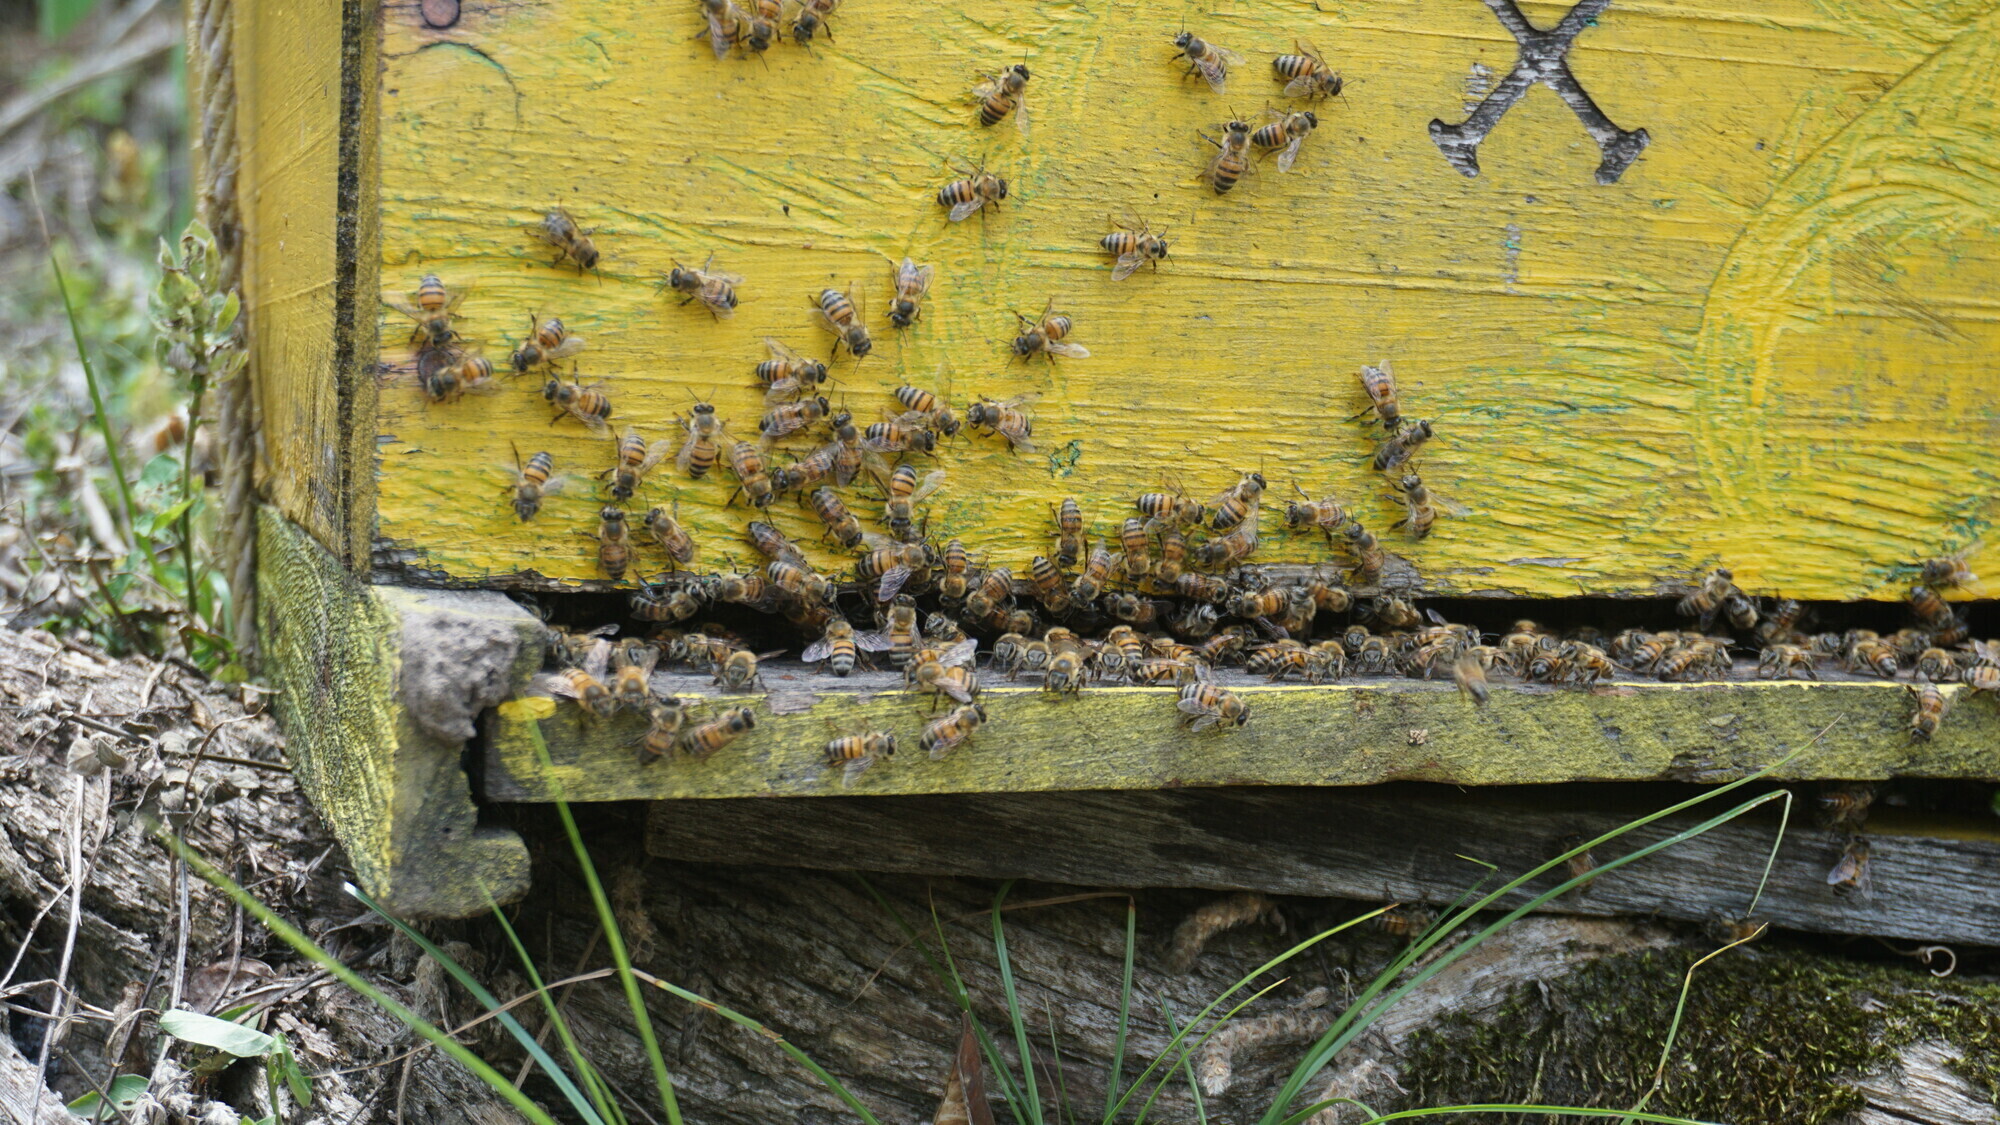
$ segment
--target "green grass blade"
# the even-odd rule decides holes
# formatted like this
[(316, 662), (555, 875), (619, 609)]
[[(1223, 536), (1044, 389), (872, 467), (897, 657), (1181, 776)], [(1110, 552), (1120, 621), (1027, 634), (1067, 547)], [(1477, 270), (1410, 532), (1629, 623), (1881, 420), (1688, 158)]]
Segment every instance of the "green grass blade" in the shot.
[(1020, 1005), (1005, 937), (1002, 905), (1012, 885), (1011, 881), (1002, 884), (994, 899), (991, 914), (992, 936), (1006, 1006), (1022, 1066), (1023, 1098), (1027, 1111), (1027, 1117), (1019, 1119), (1027, 1125), (1043, 1125), (1044, 1120), (1026, 1027)]
[(496, 1018), (508, 1032), (549, 1076), (573, 1108), (589, 1122), (604, 1125), (603, 1120), (572, 1081), (509, 1011), (502, 1010), (502, 1003), (454, 959), (412, 927), (391, 915), (356, 885), (344, 884), (346, 892), (388, 922), (443, 968), (486, 1009), (496, 1013)]
[(1128, 1033), (1136, 943), (1136, 901), (1128, 899), (1123, 968), (1118, 1017), (1111, 1063), (1106, 1083), (1106, 1103), (1101, 1125), (1112, 1125), (1118, 1103), (1118, 1093), (1123, 1080), (1122, 1076)]
[[(1172, 1069), (1184, 1063), (1247, 1006), (1284, 984), (1290, 978), (1281, 978), (1240, 1001), (1212, 1023), (1200, 1038), (1180, 1049), (1175, 1062), (1154, 1086), (1135, 1119), (1134, 1125), (1144, 1125), (1155, 1102), (1170, 1081)], [(1168, 1045), (1168, 1051), (1200, 1022), (1202, 1015), (1198, 1015), (1183, 1029), (1179, 1029)], [(1204, 1013), (1213, 1009), (1213, 1004)]]
[(137, 511), (122, 464), (119, 441), (114, 436), (96, 370), (84, 341), (83, 335), (55, 249), (50, 245), (50, 260), (67, 319), (83, 370), (97, 425), (104, 443), (107, 459), (118, 487), (128, 536), (136, 535), (135, 515)]
[[(1495, 1103), (1421, 1108), (1374, 1116), (1361, 1125), (1380, 1125), (1387, 1122), (1453, 1115), (1511, 1113), (1609, 1118), (1624, 1115), (1630, 1111), (1616, 1109)], [(1633, 1116), (1632, 1120), (1660, 1125), (1719, 1125), (1711, 1122), (1659, 1114), (1641, 1113)]]
[[(1208, 1125), (1202, 1093), (1189, 1056), (1183, 1055), (1180, 1065), (1186, 1076), (1197, 1118), (1198, 1125)], [(1170, 1006), (1164, 996), (1156, 996), (1166, 1025), (1171, 1033), (1178, 1037), (1183, 1034), (1183, 1030), (1174, 1020)], [(1146, 1115), (1142, 1108), (1141, 1119)]]
[(375, 1004), (462, 1065), (535, 1125), (556, 1125), (556, 1121), (503, 1076), (459, 1042), (378, 989), (283, 919), (174, 835), (155, 827), (152, 834), (180, 857), (197, 875), (223, 892), (242, 909), (293, 950)]
[[(1695, 972), (1708, 961), (1762, 935), (1766, 927), (1761, 926), (1748, 936), (1733, 941), (1696, 960), (1686, 971), (1668, 1031), (1665, 1037), (1652, 1082), (1632, 1108), (1634, 1114), (1644, 1111), (1652, 1098), (1663, 1086), (1666, 1069), (1683, 1019)], [(1621, 1124), (1634, 1121), (1635, 1117), (1629, 1115), (1622, 1119)]]
[(526, 973), (550, 1024), (558, 1034), (577, 1076), (581, 1080), (601, 1118), (612, 1125), (625, 1125), (625, 1118), (608, 1086), (583, 1053), (553, 996), (548, 990), (529, 953), (502, 909), (495, 905), (492, 912)]
[(1045, 1022), (1047, 1026), (1051, 1047), (1051, 1059), (1055, 1072), (1057, 1087), (1057, 1109), (1058, 1125), (1076, 1125), (1076, 1116), (1066, 1088), (1066, 1078), (1061, 1060), (1054, 1017), (1051, 1009), (1045, 1003)]
[[(646, 1054), (650, 1063), (664, 1112), (670, 1125), (683, 1125), (673, 1083), (636, 978), (621, 931), (567, 801), (561, 799), (560, 786), (552, 781), (557, 787), (555, 806), (582, 872)], [(538, 724), (529, 724), (528, 730), (540, 764), (553, 780), (554, 768)]]

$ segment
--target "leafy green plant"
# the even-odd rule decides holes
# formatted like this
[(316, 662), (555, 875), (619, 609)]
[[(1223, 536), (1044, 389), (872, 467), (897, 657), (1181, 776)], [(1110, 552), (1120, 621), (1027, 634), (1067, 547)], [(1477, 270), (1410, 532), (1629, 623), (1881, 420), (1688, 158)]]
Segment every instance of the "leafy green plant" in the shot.
[(163, 1013), (159, 1019), (160, 1031), (179, 1041), (213, 1050), (217, 1054), (195, 1068), (196, 1074), (213, 1073), (240, 1059), (263, 1059), (268, 1102), (272, 1112), (251, 1125), (277, 1125), (282, 1120), (280, 1089), (287, 1091), (299, 1109), (311, 1108), (311, 1085), (298, 1063), (283, 1033), (267, 1033), (233, 1020), (177, 1009)]

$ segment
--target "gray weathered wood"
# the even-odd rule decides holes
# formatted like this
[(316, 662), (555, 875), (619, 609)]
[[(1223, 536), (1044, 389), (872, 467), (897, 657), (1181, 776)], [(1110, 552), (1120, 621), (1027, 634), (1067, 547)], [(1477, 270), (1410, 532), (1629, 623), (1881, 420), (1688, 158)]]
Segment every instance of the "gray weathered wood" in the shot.
[[(647, 845), (653, 854), (684, 859), (994, 877), (1024, 877), (1087, 885), (1196, 887), (1380, 900), (1451, 902), (1484, 871), (1460, 855), (1494, 863), (1505, 880), (1560, 854), (1565, 835), (1596, 836), (1657, 807), (1668, 798), (1612, 786), (1469, 791), (1408, 784), (1361, 790), (1253, 789), (665, 802), (654, 806)], [(1844, 842), (1813, 826), (1804, 802), (1798, 802), (1756, 916), (1777, 925), (1817, 932), (1875, 934), (1927, 941), (2000, 945), (2000, 835), (1981, 825), (1949, 837), (1942, 826), (1900, 823), (1889, 809), (1871, 819), (1873, 898), (1838, 897), (1825, 880)], [(1596, 880), (1581, 895), (1572, 893), (1545, 908), (1578, 915), (1649, 914), (1688, 920), (1735, 918), (1747, 912), (1778, 824), (1775, 805)], [(1699, 817), (1681, 813), (1597, 850), (1600, 864), (1698, 822)], [(1564, 876), (1560, 868), (1530, 886), (1544, 890)], [(1727, 806), (1703, 806), (1702, 817)]]

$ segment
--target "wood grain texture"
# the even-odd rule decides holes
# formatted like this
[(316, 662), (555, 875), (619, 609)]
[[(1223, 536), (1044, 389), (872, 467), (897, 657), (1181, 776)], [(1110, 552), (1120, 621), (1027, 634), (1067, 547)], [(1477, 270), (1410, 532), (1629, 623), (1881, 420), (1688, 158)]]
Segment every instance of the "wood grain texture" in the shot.
[[(268, 507), (260, 512), (259, 628), (277, 695), (275, 704), (299, 784), (334, 830), (363, 885), (398, 916), (451, 919), (485, 912), (492, 903), (517, 899), (527, 888), (528, 860), (522, 841), (512, 830), (480, 827), (462, 764), (464, 741), (442, 735), (409, 688), (421, 651), (408, 649), (410, 620), (467, 613), (425, 604), (444, 592), (362, 586), (301, 529)], [(539, 623), (497, 594), (446, 597), (491, 599), (484, 616), (505, 625), (511, 612), (523, 640), (534, 636)], [(430, 621), (432, 642), (444, 629)], [(476, 679), (479, 670), (467, 664), (463, 672)], [(476, 617), (467, 626), (492, 627)], [(539, 652), (521, 657), (532, 664)]]
[[(1495, 864), (1503, 880), (1529, 871), (1566, 850), (1565, 836), (1594, 837), (1659, 808), (1667, 798), (1595, 787), (1456, 791), (1404, 784), (1358, 790), (1242, 789), (806, 800), (670, 802), (651, 806), (647, 847), (653, 855), (682, 860), (776, 864), (1134, 887), (1174, 886), (1448, 905), (1485, 871), (1463, 857)], [(1896, 834), (1895, 809), (1870, 819), (1874, 898), (1837, 897), (1825, 882), (1845, 843), (1812, 827), (1808, 800), (1797, 806), (1755, 916), (1779, 926), (1816, 932), (1876, 934), (1930, 941), (2000, 946), (2000, 903), (1983, 891), (2000, 872), (2000, 834), (1977, 822), (1970, 840)], [(1543, 908), (1558, 913), (1663, 917), (1699, 921), (1740, 918), (1748, 911), (1779, 826), (1776, 811), (1719, 827), (1660, 856), (1611, 872)], [(1685, 829), (1722, 809), (1705, 807), (1645, 827), (1592, 853), (1600, 864)], [(1568, 877), (1561, 867), (1504, 905), (1514, 905)]]
[[(2000, 104), (1988, 76), (2000, 56), (1994, 4), (1774, 0), (1750, 10), (1616, 2), (1578, 36), (1567, 62), (1605, 115), (1653, 142), (1614, 185), (1594, 181), (1600, 151), (1562, 100), (1533, 86), (1483, 142), (1477, 179), (1447, 164), (1425, 125), (1459, 121), (1513, 64), (1515, 43), (1486, 5), (1467, 0), (1259, 4), (1200, 14), (1190, 28), (1249, 57), (1224, 97), (1179, 77), (1169, 41), (1188, 12), (1154, 0), (966, 9), (881, 0), (839, 10), (835, 42), (773, 47), (763, 62), (713, 58), (696, 7), (660, 11), (549, 1), (467, 5), (456, 27), (425, 29), (408, 3), (383, 8), (380, 245), (384, 296), (410, 291), (425, 271), (472, 290), (463, 326), (500, 362), (533, 309), (588, 337), (581, 373), (608, 381), (616, 416), (656, 435), (699, 393), (740, 433), (752, 433), (762, 405), (746, 385), (766, 334), (823, 356), (829, 341), (809, 320), (809, 293), (855, 281), (878, 339), (875, 356), (836, 364), (833, 397), (872, 420), (904, 380), (967, 400), (1034, 391), (1038, 455), (1011, 456), (993, 439), (960, 439), (938, 458), (952, 478), (929, 525), (1017, 566), (1046, 543), (1049, 502), (1076, 494), (1100, 534), (1170, 465), (1197, 491), (1215, 492), (1246, 468), (1339, 496), (1379, 531), (1395, 518), (1360, 422), (1359, 364), (1393, 359), (1410, 416), (1434, 418), (1439, 435), (1418, 461), (1433, 488), (1473, 509), (1405, 550), (1437, 591), (1538, 595), (1650, 592), (1721, 558), (1751, 591), (1830, 599), (1897, 595), (1907, 560), (1972, 546), (1975, 569), (2000, 566), (1981, 538), (2000, 504), (1990, 456), (2000, 436), (1995, 280), (2000, 277)], [(419, 581), (601, 580), (585, 531), (599, 493), (573, 487), (527, 527), (513, 521), (494, 462), (546, 447), (564, 471), (598, 472), (610, 449), (569, 420), (551, 429), (543, 400), (523, 379), (494, 395), (428, 408), (410, 388), (381, 396), (379, 529)], [(1209, 151), (1193, 131), (1278, 97), (1269, 58), (1312, 39), (1350, 79), (1289, 176), (1268, 166), (1223, 198), (1193, 180)], [(734, 482), (658, 475), (636, 507), (676, 499), (710, 553), (740, 556), (745, 509), (721, 507)], [(1108, 213), (1130, 206), (1173, 232), (1169, 263), (1115, 285), (1096, 242)], [(1052, 367), (1009, 363), (1010, 307), (1032, 312), (1055, 297), (1094, 356)], [(653, 290), (675, 260), (697, 265), (709, 254), (747, 279), (737, 315), (720, 323)], [(985, 162), (1013, 183), (1002, 213), (948, 225), (932, 198), (953, 159)], [(965, 95), (976, 74), (1026, 59), (1032, 129), (979, 128)], [(602, 278), (553, 267), (529, 227), (557, 201), (597, 228)], [(938, 266), (938, 285), (919, 326), (898, 337), (882, 318), (891, 266), (905, 254)], [(1297, 562), (1323, 555), (1316, 539), (1281, 537), (1268, 505), (1265, 556)], [(407, 321), (383, 309), (383, 359), (400, 362)], [(810, 517), (784, 504), (774, 519), (810, 539)], [(1533, 3), (1526, 15), (1550, 28), (1568, 7)]]
[[(1593, 691), (1496, 686), (1490, 706), (1476, 710), (1448, 685), (1392, 680), (1313, 687), (1232, 684), (1252, 709), (1247, 727), (1194, 734), (1177, 728), (1172, 688), (1093, 688), (1072, 699), (1056, 699), (1035, 688), (990, 688), (980, 696), (990, 718), (968, 745), (935, 762), (916, 748), (928, 712), (921, 696), (896, 690), (813, 692), (809, 673), (787, 682), (769, 673), (771, 697), (709, 698), (708, 715), (724, 706), (751, 705), (758, 725), (708, 760), (677, 759), (646, 764), (635, 744), (646, 728), (637, 715), (588, 722), (568, 703), (540, 723), (554, 770), (539, 765), (525, 723), (490, 715), (484, 793), (491, 800), (548, 801), (559, 793), (574, 801), (1166, 788), (1239, 785), (1353, 786), (1404, 779), (1502, 786), (1587, 780), (1723, 781), (1767, 765), (1825, 730), (1825, 736), (1779, 771), (1779, 778), (2000, 777), (2000, 709), (1984, 698), (1957, 706), (1934, 742), (1910, 742), (1906, 688), (1892, 683), (1625, 684)], [(840, 770), (823, 764), (824, 742), (853, 729), (882, 729), (897, 736), (902, 750), (843, 789)], [(695, 676), (655, 677), (655, 689), (692, 698), (704, 695)]]

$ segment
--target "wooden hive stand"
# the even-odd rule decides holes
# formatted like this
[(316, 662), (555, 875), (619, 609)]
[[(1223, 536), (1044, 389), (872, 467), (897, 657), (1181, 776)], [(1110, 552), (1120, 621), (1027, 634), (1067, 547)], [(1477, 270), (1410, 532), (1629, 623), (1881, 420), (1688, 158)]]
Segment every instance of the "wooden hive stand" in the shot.
[[(1312, 685), (1220, 672), (1252, 716), (1235, 730), (1184, 730), (1174, 688), (1095, 683), (1069, 698), (985, 669), (987, 725), (942, 762), (917, 749), (931, 711), (888, 670), (835, 679), (797, 661), (818, 633), (724, 604), (704, 606), (768, 651), (759, 690), (725, 698), (708, 675), (662, 665), (650, 688), (700, 705), (690, 724), (747, 705), (757, 726), (708, 759), (641, 754), (643, 715), (595, 721), (550, 694), (546, 626), (621, 625), (641, 578), (706, 598), (714, 575), (763, 567), (744, 527), (765, 519), (844, 585), (839, 608), (866, 632), (872, 590), (795, 494), (754, 508), (726, 454), (770, 409), (753, 372), (773, 341), (830, 365), (820, 394), (863, 427), (898, 415), (897, 387), (928, 389), (955, 410), (1020, 398), (1033, 423), (1026, 446), (969, 424), (932, 453), (883, 454), (945, 481), (913, 514), (921, 533), (1025, 580), (1056, 537), (1051, 507), (1074, 497), (1089, 541), (1116, 551), (1135, 496), (1176, 484), (1202, 501), (1260, 472), (1259, 542), (1239, 585), (1338, 576), (1361, 617), (1392, 595), (1496, 637), (1516, 617), (1603, 628), (1679, 626), (1671, 604), (1717, 565), (1760, 607), (1797, 598), (1834, 626), (1896, 630), (1921, 559), (1953, 555), (1999, 578), (2000, 320), (2000, 106), (1991, 79), (2000, 15), (1938, 0), (1915, 8), (1768, 0), (1754, 16), (1695, 16), (1608, 0), (1517, 8), (1513, 0), (1254, 4), (1198, 16), (1167, 2), (1010, 4), (971, 12), (908, 0), (850, 0), (810, 43), (710, 44), (698, 4), (240, 2), (235, 7), (246, 291), (261, 437), (260, 630), (300, 775), (374, 893), (407, 916), (461, 916), (526, 890), (527, 853), (515, 834), (479, 824), (480, 802), (660, 800), (653, 844), (676, 854), (798, 854), (717, 798), (812, 797), (798, 819), (834, 834), (837, 808), (874, 809), (911, 845), (874, 861), (898, 869), (1176, 880), (1173, 864), (1120, 866), (1114, 840), (1077, 839), (1097, 859), (997, 862), (980, 847), (921, 847), (970, 808), (1004, 834), (1112, 797), (1132, 844), (1187, 837), (1191, 817), (1284, 824), (1262, 801), (1370, 818), (1384, 781), (1486, 786), (1722, 781), (1791, 757), (1777, 780), (2000, 780), (2000, 701), (1954, 682), (1935, 738), (1910, 737), (1910, 683), (1821, 667), (1821, 681), (1759, 680), (1750, 632), (1729, 675), (1669, 684), (1628, 670), (1592, 687), (1523, 684), (1497, 672), (1483, 708), (1438, 679), (1377, 674)], [(607, 575), (596, 538), (618, 434), (683, 445), (698, 402), (726, 425), (720, 464), (698, 479), (671, 455), (623, 502), (635, 555), (623, 579)], [(1264, 157), (1225, 195), (1199, 180), (1232, 113), (1262, 127), (1266, 108), (1317, 115), (1288, 172)], [(1371, 465), (1384, 440), (1356, 372), (1390, 360), (1408, 427), (1428, 420), (1436, 435), (1391, 474)], [(1345, 538), (1285, 526), (1298, 496), (1335, 497), (1389, 552), (1380, 573), (1358, 574)], [(1308, 839), (1290, 862), (1321, 877), (1257, 882), (1223, 846), (1191, 883), (1367, 891)], [(1341, 97), (1289, 98), (1272, 62), (1304, 40), (1344, 77)], [(1118, 281), (1100, 240), (1129, 215), (1170, 240), (1167, 257)], [(903, 752), (845, 785), (823, 746), (856, 729), (894, 733)], [(982, 128), (973, 83), (1019, 62), (1031, 70), (1025, 110)], [(962, 167), (1004, 177), (1007, 197), (951, 223), (937, 197)], [(1911, 913), (1834, 900), (1819, 884), (1818, 926), (1904, 934)], [(1052, 305), (1089, 356), (1016, 355), (1022, 320)], [(873, 347), (857, 361), (814, 317), (822, 289), (851, 294)], [(517, 375), (509, 356), (549, 317), (585, 343), (558, 364)], [(1219, 90), (1172, 56), (1184, 16), (1194, 34), (1241, 54)], [(1906, 854), (1996, 855), (1976, 823), (1924, 823)], [(514, 465), (546, 451), (563, 483), (528, 521), (513, 510)], [(1390, 479), (1413, 469), (1440, 501), (1435, 529), (1412, 539)], [(934, 270), (918, 319), (891, 325), (894, 269), (907, 257)], [(666, 278), (708, 267), (737, 277), (733, 308), (684, 301)], [(678, 570), (645, 534), (649, 510), (677, 511), (699, 554)], [(760, 449), (768, 470), (791, 471), (831, 439), (825, 419)], [(430, 274), (456, 299), (429, 349), (405, 313)], [(552, 208), (572, 214), (600, 255), (588, 270), (537, 233)], [(595, 385), (613, 404), (608, 427), (551, 408), (546, 393)], [(866, 474), (837, 492), (871, 533), (884, 532), (882, 488)], [(1945, 592), (1981, 636), (2000, 632), (1977, 584)], [(1436, 822), (1492, 833), (1488, 806), (1443, 802)], [(1578, 816), (1554, 800), (1520, 811), (1546, 834)], [(1803, 842), (1796, 892), (1813, 890), (1818, 840)], [(2000, 943), (1990, 911), (1956, 931)], [(424, 390), (449, 365), (464, 393)], [(1413, 875), (1384, 893), (1432, 893)]]

